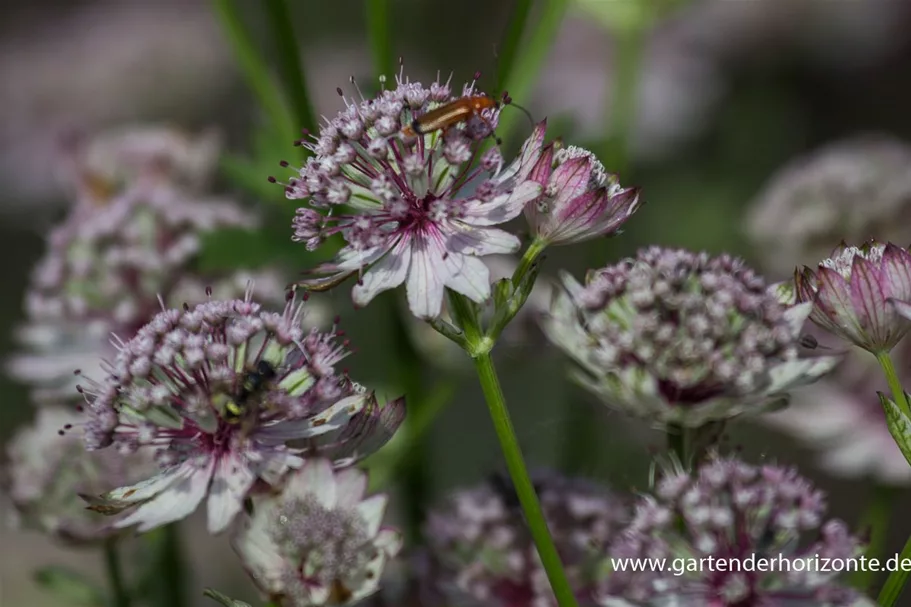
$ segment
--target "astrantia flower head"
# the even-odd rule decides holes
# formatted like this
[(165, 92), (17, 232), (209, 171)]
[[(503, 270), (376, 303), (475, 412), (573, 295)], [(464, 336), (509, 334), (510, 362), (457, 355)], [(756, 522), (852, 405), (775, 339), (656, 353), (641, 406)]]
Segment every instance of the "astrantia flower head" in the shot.
[(122, 454), (114, 450), (89, 452), (84, 449), (79, 424), (81, 417), (76, 411), (51, 406), (39, 408), (34, 423), (19, 430), (6, 448), (9, 457), (4, 476), (7, 482), (6, 493), (14, 506), (18, 520), (22, 525), (43, 531), (69, 542), (80, 543), (100, 541), (117, 532), (112, 519), (86, 509), (78, 494), (99, 492), (113, 485), (123, 485), (146, 478), (155, 471), (155, 465), (150, 453)]
[(896, 311), (893, 304), (911, 306), (911, 253), (898, 246), (871, 241), (860, 247), (843, 245), (835, 249), (829, 259), (823, 260), (815, 271), (807, 267), (795, 273), (795, 289), (797, 302), (812, 302), (813, 308), (809, 318), (824, 329), (873, 353), (888, 352), (906, 335), (911, 326), (911, 322)]
[(574, 377), (608, 404), (636, 416), (651, 420), (658, 428), (672, 423), (696, 427), (712, 420), (726, 419), (742, 413), (757, 413), (786, 400), (787, 390), (814, 380), (834, 367), (838, 359), (828, 356), (798, 357), (799, 330), (810, 311), (810, 304), (788, 307), (767, 291), (763, 279), (736, 258), (654, 247), (640, 251), (636, 257), (587, 274), (585, 287), (568, 275), (564, 276), (565, 291), (558, 293), (543, 326), (550, 339), (581, 365)]
[(830, 252), (832, 245), (844, 239), (850, 242), (861, 242), (872, 237), (894, 242), (911, 243), (911, 146), (890, 136), (868, 134), (843, 140), (823, 147), (790, 163), (773, 176), (753, 203), (745, 226), (762, 268), (773, 274), (776, 280), (786, 278), (795, 267), (816, 263)]
[(366, 497), (367, 477), (364, 472), (351, 468), (334, 472), (331, 462), (324, 459), (308, 459), (300, 470), (293, 473), (280, 494), (255, 499), (252, 513), (232, 542), (244, 565), (258, 586), (274, 603), (289, 607), (338, 606), (354, 604), (376, 592), (386, 563), (400, 551), (402, 543), (400, 533), (381, 526), (387, 503), (385, 494)]
[(303, 463), (298, 453), (321, 454), (341, 465), (348, 465), (384, 444), (402, 421), (405, 403), (400, 398), (380, 408), (374, 396), (335, 370), (335, 365), (347, 355), (344, 344), (337, 343), (337, 332), (304, 331), (301, 325), (303, 308), (290, 299), (281, 314), (264, 310), (248, 296), (244, 300), (209, 301), (192, 308), (164, 310), (122, 346), (106, 378), (84, 389), (88, 400), (85, 442), (89, 451), (114, 445), (123, 452), (152, 449), (162, 470), (157, 476), (136, 485), (118, 488), (98, 498), (87, 498), (95, 509), (109, 513), (136, 507), (130, 515), (118, 521), (117, 526), (137, 525), (140, 532), (186, 517), (207, 497), (209, 530), (215, 533), (227, 528), (258, 479), (274, 486), (286, 471)]
[(591, 152), (575, 146), (561, 147), (554, 143), (544, 146), (545, 123), (541, 122), (527, 141), (518, 160), (517, 173), (523, 178), (530, 178), (544, 186), (543, 194), (537, 201), (526, 206), (525, 214), (533, 234), (548, 245), (559, 245), (579, 243), (596, 237), (615, 233), (640, 205), (638, 188), (622, 188), (616, 175), (607, 173), (601, 163)]
[[(305, 286), (326, 288), (358, 273), (358, 281), (351, 294), (356, 305), (365, 306), (379, 293), (405, 283), (410, 309), (419, 318), (439, 316), (446, 287), (480, 303), (491, 295), (488, 271), (479, 256), (517, 251), (520, 243), (516, 236), (491, 226), (510, 221), (541, 193), (542, 187), (532, 180), (518, 180), (499, 173), (503, 162), (497, 147), (483, 154), (475, 167), (482, 141), (496, 124), (499, 110), (490, 110), (447, 128), (414, 137), (401, 134), (417, 117), (455, 99), (448, 84), (437, 81), (427, 87), (397, 77), (395, 90), (384, 90), (374, 99), (346, 102), (347, 108), (324, 126), (313, 142), (305, 144), (315, 154), (285, 188), (289, 199), (307, 199), (310, 205), (297, 210), (294, 239), (316, 248), (327, 237), (340, 232), (347, 242), (334, 260), (312, 270), (323, 277), (302, 281)], [(463, 88), (461, 97), (478, 96), (473, 83)], [(330, 209), (325, 216), (314, 209)]]
[[(474, 604), (504, 607), (544, 607), (557, 604), (521, 513), (516, 495), (508, 478), (495, 476), (491, 481), (473, 489), (461, 490), (452, 495), (448, 504), (429, 515), (426, 531), (429, 584), (433, 590), (447, 596), (446, 604)], [(596, 566), (615, 535), (628, 521), (629, 511), (626, 503), (606, 490), (578, 479), (566, 479), (553, 474), (537, 473), (533, 478), (547, 522), (570, 582), (582, 604), (591, 604), (595, 582)]]
[[(873, 605), (855, 591), (837, 582), (838, 573), (828, 571), (819, 563), (859, 557), (864, 549), (862, 543), (850, 534), (844, 522), (824, 519), (826, 508), (825, 495), (792, 469), (774, 465), (752, 466), (737, 460), (713, 456), (691, 474), (670, 469), (651, 494), (642, 498), (631, 523), (609, 550), (610, 559), (652, 558), (681, 563), (706, 563), (705, 559), (727, 560), (724, 567), (689, 567), (684, 571), (648, 569), (637, 571), (616, 567), (606, 576), (601, 605), (647, 607), (678, 605), (685, 607), (763, 607), (775, 604), (797, 607), (837, 607)], [(775, 561), (775, 566), (753, 567), (729, 563), (753, 558)]]

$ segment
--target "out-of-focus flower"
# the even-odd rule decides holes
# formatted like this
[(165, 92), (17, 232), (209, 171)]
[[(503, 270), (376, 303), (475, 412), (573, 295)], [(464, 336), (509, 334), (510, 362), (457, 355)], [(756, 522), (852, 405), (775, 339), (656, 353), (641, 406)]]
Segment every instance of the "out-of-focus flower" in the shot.
[(756, 246), (756, 253), (763, 268), (779, 279), (791, 274), (795, 266), (812, 265), (829, 254), (834, 243), (841, 241), (860, 242), (872, 238), (905, 244), (911, 241), (911, 147), (901, 141), (882, 135), (864, 135), (830, 144), (790, 163), (773, 176), (752, 204), (746, 223), (747, 234)]
[[(864, 352), (855, 350), (848, 353), (836, 372), (814, 384), (793, 391), (794, 405), (786, 409), (756, 418), (760, 423), (767, 424), (797, 439), (816, 453), (818, 462), (828, 473), (840, 477), (855, 479), (871, 478), (880, 484), (903, 486), (911, 483), (911, 469), (889, 432), (877, 392), (889, 392), (881, 369), (874, 359)], [(904, 372), (907, 368), (908, 349), (901, 345), (893, 351), (893, 357), (899, 353), (896, 368)]]
[[(796, 607), (857, 607), (875, 604), (836, 580), (839, 574), (821, 567), (822, 562), (860, 557), (864, 548), (860, 540), (850, 534), (844, 522), (824, 519), (826, 508), (825, 496), (793, 469), (772, 465), (752, 466), (735, 459), (713, 456), (692, 474), (669, 469), (652, 494), (643, 497), (629, 526), (610, 547), (601, 605), (609, 607), (629, 606), (650, 607), (673, 605), (684, 607), (767, 605), (792, 605)], [(735, 566), (668, 569), (648, 568), (638, 571), (611, 564), (619, 559), (655, 558), (680, 563), (705, 562), (710, 556), (717, 560), (740, 559), (743, 566), (751, 558), (775, 561), (777, 566), (744, 570)], [(801, 545), (802, 537), (820, 535), (814, 543)]]
[[(397, 77), (395, 90), (383, 90), (375, 99), (347, 102), (347, 108), (325, 125), (313, 142), (305, 144), (315, 154), (286, 186), (287, 198), (309, 200), (309, 206), (299, 208), (294, 223), (294, 238), (313, 250), (327, 237), (340, 232), (348, 243), (333, 261), (314, 268), (313, 273), (323, 276), (301, 282), (308, 287), (327, 288), (357, 273), (359, 279), (352, 292), (355, 305), (365, 306), (380, 292), (406, 284), (409, 307), (417, 317), (430, 318), (440, 315), (446, 287), (480, 303), (490, 297), (490, 279), (481, 256), (516, 252), (520, 244), (518, 237), (492, 226), (509, 221), (542, 192), (541, 186), (532, 180), (521, 181), (498, 175), (504, 161), (496, 147), (482, 155), (479, 171), (470, 166), (484, 138), (496, 124), (499, 110), (487, 111), (453, 127), (413, 137), (401, 134), (417, 117), (455, 99), (447, 83), (434, 82), (427, 88)], [(460, 197), (467, 182), (474, 185), (485, 172), (492, 176), (480, 182), (470, 198)], [(472, 84), (463, 88), (461, 97), (479, 95)], [(354, 210), (354, 214), (339, 211), (340, 204)], [(325, 216), (313, 209), (331, 209)]]
[(351, 605), (375, 593), (387, 561), (395, 557), (402, 547), (401, 535), (393, 529), (381, 527), (388, 499), (382, 494), (365, 497), (368, 475), (354, 468), (336, 471), (327, 459), (308, 459), (298, 471), (292, 473), (280, 494), (255, 499), (252, 513), (232, 542), (255, 583), (273, 602), (290, 607), (331, 606)]
[(514, 165), (503, 173), (508, 175), (513, 169), (520, 181), (528, 177), (544, 187), (542, 195), (536, 202), (525, 207), (525, 215), (534, 236), (548, 245), (562, 245), (578, 243), (600, 236), (616, 233), (622, 225), (639, 207), (639, 192), (637, 188), (624, 188), (620, 186), (617, 176), (607, 173), (601, 163), (591, 152), (575, 146), (561, 147), (553, 143), (544, 146), (546, 123), (541, 121), (526, 142)]
[[(513, 348), (530, 345), (540, 333), (537, 326), (540, 315), (547, 310), (552, 297), (553, 286), (550, 277), (539, 276), (526, 302), (498, 339), (498, 347)], [(415, 346), (422, 352), (426, 354), (426, 358), (430, 363), (450, 370), (470, 367), (470, 361), (461, 348), (432, 328), (428, 323), (415, 318), (408, 312), (408, 327)], [(518, 266), (515, 257), (504, 255), (492, 255), (484, 258), (484, 263), (487, 265), (492, 283), (511, 278)], [(444, 306), (441, 316), (444, 320), (451, 321)], [(489, 315), (492, 306), (487, 306), (482, 311), (482, 315)]]
[(543, 325), (548, 337), (581, 366), (573, 377), (609, 405), (652, 422), (657, 428), (672, 424), (697, 427), (708, 422), (747, 413), (759, 413), (787, 401), (787, 391), (815, 380), (833, 367), (838, 359), (832, 356), (799, 357), (798, 346), (801, 327), (812, 307), (808, 304), (791, 307), (781, 304), (775, 296), (767, 292), (764, 280), (736, 258), (652, 247), (618, 264), (588, 273), (584, 287), (566, 274), (563, 278), (565, 289), (557, 294)]
[(385, 443), (404, 418), (404, 399), (398, 399), (381, 407), (370, 393), (335, 371), (335, 365), (348, 354), (343, 344), (336, 343), (337, 332), (304, 331), (301, 325), (303, 307), (290, 299), (281, 313), (266, 312), (248, 296), (244, 300), (210, 301), (191, 308), (163, 310), (127, 342), (122, 343), (105, 379), (83, 388), (88, 400), (85, 443), (89, 451), (113, 446), (124, 452), (152, 449), (162, 472), (136, 485), (120, 487), (99, 497), (86, 497), (92, 507), (109, 514), (136, 507), (114, 526), (137, 525), (140, 532), (187, 517), (207, 498), (209, 532), (218, 533), (230, 524), (258, 479), (270, 485), (278, 483), (286, 471), (303, 463), (299, 453), (322, 454), (340, 465), (349, 465)]
[(156, 469), (150, 453), (123, 454), (115, 451), (87, 452), (84, 448), (80, 428), (81, 416), (73, 410), (57, 407), (43, 407), (38, 410), (34, 423), (19, 430), (7, 447), (9, 459), (4, 476), (7, 482), (6, 492), (16, 510), (18, 522), (25, 526), (37, 529), (73, 543), (84, 543), (102, 540), (118, 531), (113, 524), (114, 520), (88, 510), (78, 496), (80, 492), (99, 492), (111, 485), (124, 485), (147, 477)]
[[(447, 505), (430, 514), (426, 528), (428, 584), (432, 591), (444, 594), (449, 604), (471, 604), (506, 607), (543, 607), (556, 604), (549, 582), (519, 509), (518, 499), (508, 478), (497, 476), (476, 488), (461, 490), (452, 495)], [(624, 500), (599, 487), (578, 479), (566, 479), (550, 473), (537, 473), (533, 478), (548, 525), (570, 582), (581, 604), (590, 606), (595, 585), (595, 567), (616, 534), (629, 520), (629, 509)]]
[(906, 335), (911, 326), (911, 322), (896, 311), (893, 304), (911, 306), (911, 252), (894, 245), (871, 241), (860, 247), (842, 245), (835, 249), (829, 258), (823, 260), (815, 271), (807, 267), (795, 273), (794, 287), (797, 301), (811, 303), (813, 307), (809, 318), (820, 327), (873, 353), (888, 352)]

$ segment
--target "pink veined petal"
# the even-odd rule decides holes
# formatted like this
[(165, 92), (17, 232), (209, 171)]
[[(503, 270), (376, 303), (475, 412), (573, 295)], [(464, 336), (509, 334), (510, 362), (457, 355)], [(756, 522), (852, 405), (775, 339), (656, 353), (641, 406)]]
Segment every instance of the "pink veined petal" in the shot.
[(548, 185), (556, 191), (556, 195), (551, 206), (556, 209), (568, 203), (584, 193), (589, 187), (592, 169), (592, 159), (586, 156), (569, 159), (555, 169), (550, 177)]
[(911, 299), (911, 254), (906, 250), (891, 244), (887, 244), (884, 251), (882, 262), (883, 273), (890, 297), (902, 300)]
[(512, 192), (498, 195), (493, 200), (486, 202), (476, 199), (466, 201), (463, 208), (463, 214), (460, 219), (465, 223), (477, 226), (489, 226), (501, 224), (511, 220), (518, 216), (526, 205), (540, 197), (544, 188), (539, 184), (530, 180), (519, 183)]
[(300, 497), (310, 494), (314, 495), (322, 506), (329, 509), (334, 508), (337, 500), (336, 491), (336, 485), (331, 464), (327, 459), (319, 458), (305, 461), (301, 469), (289, 477), (284, 496)]
[(843, 277), (837, 271), (824, 267), (820, 267), (816, 275), (818, 289), (814, 297), (815, 308), (811, 316), (815, 321), (832, 327), (854, 340), (862, 339), (862, 329), (855, 313), (849, 287)]
[(889, 302), (893, 307), (897, 313), (907, 319), (911, 320), (911, 302), (908, 302), (895, 299), (890, 299)]
[(546, 228), (551, 231), (542, 234), (539, 229), (539, 234), (555, 242), (578, 242), (582, 239), (598, 236), (598, 221), (605, 211), (608, 200), (607, 192), (603, 188), (586, 192), (561, 206), (555, 206), (551, 217)]
[(138, 524), (137, 531), (144, 532), (185, 518), (195, 510), (206, 495), (215, 465), (214, 458), (208, 458), (205, 466), (200, 467), (197, 461), (187, 461), (180, 465), (174, 473), (176, 477), (175, 482), (152, 499), (141, 505), (127, 517), (118, 521), (114, 527), (123, 528)]
[(366, 474), (357, 468), (347, 468), (336, 473), (337, 505), (344, 507), (353, 506), (362, 500), (366, 492), (368, 484), (368, 478)]
[(497, 228), (479, 228), (458, 222), (448, 222), (445, 226), (445, 233), (449, 235), (443, 247), (448, 251), (468, 255), (481, 256), (513, 253), (521, 247), (521, 241), (514, 235)]
[(352, 289), (352, 298), (356, 306), (366, 306), (375, 296), (384, 291), (398, 287), (404, 282), (411, 262), (411, 238), (401, 237), (391, 251), (390, 251), (369, 269)]
[(243, 507), (243, 501), (257, 477), (244, 460), (236, 454), (229, 454), (219, 458), (214, 471), (207, 502), (207, 510), (208, 530), (210, 534), (216, 534), (224, 531)]
[(890, 327), (888, 325), (888, 312), (883, 291), (883, 282), (879, 266), (860, 256), (853, 258), (851, 276), (849, 283), (852, 304), (857, 313), (858, 320), (863, 332), (870, 339), (879, 344), (888, 337)]
[(476, 257), (464, 255), (457, 253), (451, 253), (441, 260), (445, 267), (443, 279), (446, 286), (478, 303), (485, 301), (491, 294), (489, 270), (482, 260)]
[(374, 537), (378, 532), (383, 519), (388, 500), (386, 494), (377, 494), (359, 503), (356, 508), (366, 524), (366, 532), (370, 537)]
[(437, 235), (418, 234), (413, 238), (412, 251), (412, 262), (409, 271), (406, 285), (407, 297), (410, 309), (414, 315), (420, 318), (433, 318), (440, 315), (444, 293), (444, 280), (442, 275), (445, 269), (442, 258), (444, 253)]

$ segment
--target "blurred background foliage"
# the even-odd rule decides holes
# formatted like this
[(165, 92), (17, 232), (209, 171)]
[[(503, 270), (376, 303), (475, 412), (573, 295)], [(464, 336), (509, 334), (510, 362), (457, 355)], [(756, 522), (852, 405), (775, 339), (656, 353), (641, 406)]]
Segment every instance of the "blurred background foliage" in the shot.
[[(511, 96), (571, 143), (596, 149), (625, 185), (641, 185), (645, 204), (617, 239), (548, 252), (543, 272), (553, 275), (562, 268), (579, 275), (652, 243), (757, 257), (743, 235), (744, 210), (779, 166), (829, 141), (872, 130), (911, 140), (911, 4), (901, 0), (684, 0), (649, 3), (637, 0), (536, 1), (488, 0), (295, 0), (287, 23), (296, 31), (306, 84), (316, 114), (332, 115), (341, 105), (336, 86), (350, 94), (352, 75), (366, 94), (376, 88), (378, 66), (398, 68), (398, 56), (411, 79), (431, 80), (438, 70), (462, 83), (479, 69), (483, 89), (498, 93), (500, 50), (517, 15), (527, 8), (527, 28), (513, 60)], [(31, 267), (43, 252), (45, 234), (63, 215), (68, 201), (54, 185), (54, 146), (68, 131), (88, 132), (134, 122), (167, 123), (192, 132), (215, 126), (224, 135), (227, 149), (218, 190), (235, 194), (263, 212), (268, 220), (261, 233), (224, 232), (209, 239), (202, 263), (210, 268), (282, 262), (290, 279), (319, 259), (290, 241), (294, 205), (265, 177), (290, 175), (277, 161), (301, 162), (294, 126), (306, 115), (300, 104), (261, 108), (224, 31), (223, 3), (198, 0), (43, 0), (6, 6), (0, 29), (0, 73), (7, 84), (0, 93), (0, 189), (0, 253), (4, 262), (4, 296), (0, 301), (0, 358), (12, 351), (12, 331), (22, 319), (22, 297)], [(454, 485), (474, 482), (501, 466), (499, 450), (474, 376), (433, 364), (439, 357), (403, 344), (402, 292), (386, 293), (365, 310), (352, 311), (346, 287), (319, 297), (337, 312), (357, 351), (348, 361), (353, 376), (389, 395), (404, 389), (427, 395), (410, 413), (430, 402), (443, 377), (454, 376), (451, 400), (397, 472), (406, 495), (423, 497), (416, 511), (402, 498), (398, 516), (408, 518)], [(642, 487), (647, 482), (648, 456), (663, 440), (642, 425), (613, 415), (564, 380), (565, 361), (548, 350), (503, 346), (499, 352), (506, 396), (529, 462), (605, 479), (621, 487)], [(856, 522), (870, 488), (824, 476), (795, 442), (751, 423), (734, 423), (727, 439), (755, 460), (766, 456), (798, 465), (830, 492), (833, 514)], [(75, 553), (63, 553), (35, 534), (0, 530), (0, 599), (3, 605), (41, 605), (48, 598), (38, 594), (28, 576), (39, 563), (83, 563)], [(218, 539), (193, 529), (194, 589), (207, 584), (236, 597), (252, 599), (251, 589)], [(287, 66), (265, 2), (238, 0), (239, 20), (267, 61), (266, 81)], [(0, 440), (33, 415), (25, 388), (1, 377)], [(531, 128), (518, 111), (504, 112), (507, 159)], [(907, 520), (895, 522), (888, 552), (898, 551), (911, 526)], [(899, 494), (893, 513), (911, 506), (907, 495)], [(404, 349), (409, 364), (405, 374), (396, 366)], [(371, 35), (371, 27), (386, 27), (388, 39)]]

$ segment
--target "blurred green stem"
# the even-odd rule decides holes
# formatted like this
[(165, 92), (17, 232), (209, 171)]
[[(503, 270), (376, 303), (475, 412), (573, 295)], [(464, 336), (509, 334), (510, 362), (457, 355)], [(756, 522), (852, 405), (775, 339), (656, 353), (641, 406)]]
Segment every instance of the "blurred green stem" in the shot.
[(547, 242), (537, 237), (536, 237), (526, 250), (518, 266), (515, 271), (511, 280), (514, 289), (518, 287), (522, 280), (544, 250), (547, 246)]
[(389, 24), (390, 4), (389, 0), (366, 0), (367, 20), (374, 67), (377, 75), (383, 75), (390, 79), (393, 75), (395, 69)]
[[(870, 539), (864, 555), (868, 558), (878, 558), (882, 556), (886, 541), (891, 518), (892, 504), (898, 492), (895, 488), (881, 485), (873, 487), (873, 493), (859, 527), (869, 529)], [(858, 569), (854, 574), (852, 580), (854, 586), (865, 593), (871, 588), (877, 574), (871, 567), (865, 570)]]
[(670, 424), (666, 430), (668, 446), (668, 451), (674, 454), (679, 460), (685, 469), (689, 469), (689, 452), (691, 440), (690, 432), (684, 427), (678, 424)]
[(886, 377), (887, 382), (892, 393), (895, 404), (899, 407), (906, 416), (911, 417), (911, 408), (900, 382), (890, 355), (888, 352), (880, 352), (875, 355), (882, 368)]
[(106, 569), (110, 589), (111, 603), (112, 607), (130, 607), (131, 599), (130, 595), (125, 585), (119, 554), (117, 538), (108, 538), (104, 543), (103, 549), (104, 553)]
[(248, 84), (269, 117), (277, 134), (284, 134), (290, 138), (295, 136), (294, 122), (284, 101), (282, 93), (270, 77), (269, 65), (259, 52), (244, 23), (244, 18), (239, 12), (237, 4), (234, 0), (213, 0), (213, 7), (229, 42), (234, 51), (242, 72)]
[[(900, 565), (897, 570), (891, 573), (888, 577), (878, 597), (877, 601), (881, 607), (892, 607), (901, 595), (903, 591), (911, 572), (902, 570)], [(899, 565), (911, 558), (911, 538), (910, 536), (902, 550), (898, 561)]]
[(161, 548), (159, 566), (161, 574), (161, 607), (185, 607), (189, 604), (186, 591), (186, 571), (187, 565), (183, 557), (178, 524), (173, 522), (162, 529)]
[(278, 67), (295, 116), (298, 123), (296, 129), (287, 135), (295, 136), (302, 129), (307, 129), (312, 132), (316, 127), (315, 115), (307, 88), (306, 79), (300, 59), (301, 50), (296, 37), (293, 25), (293, 17), (285, 0), (265, 0), (265, 10), (270, 28), (278, 51)]
[[(501, 85), (510, 95), (521, 103), (525, 104), (538, 77), (543, 63), (556, 37), (570, 0), (550, 0), (543, 3), (541, 16), (538, 22), (528, 35), (527, 44), (522, 48), (522, 52), (516, 54), (516, 58), (505, 79), (501, 81)], [(498, 122), (497, 132), (502, 139), (509, 140), (519, 120), (526, 120), (520, 111), (503, 112)]]
[(531, 0), (514, 0), (513, 12), (510, 16), (502, 44), (499, 50), (497, 76), (497, 81), (501, 86), (506, 83), (512, 69), (523, 35), (532, 3)]
[(629, 154), (630, 142), (635, 126), (639, 79), (644, 49), (646, 28), (641, 25), (631, 25), (615, 32), (615, 44), (614, 59), (611, 65), (612, 73), (612, 85), (610, 91), (606, 124), (607, 131), (601, 160), (608, 171), (624, 176), (629, 166)]

